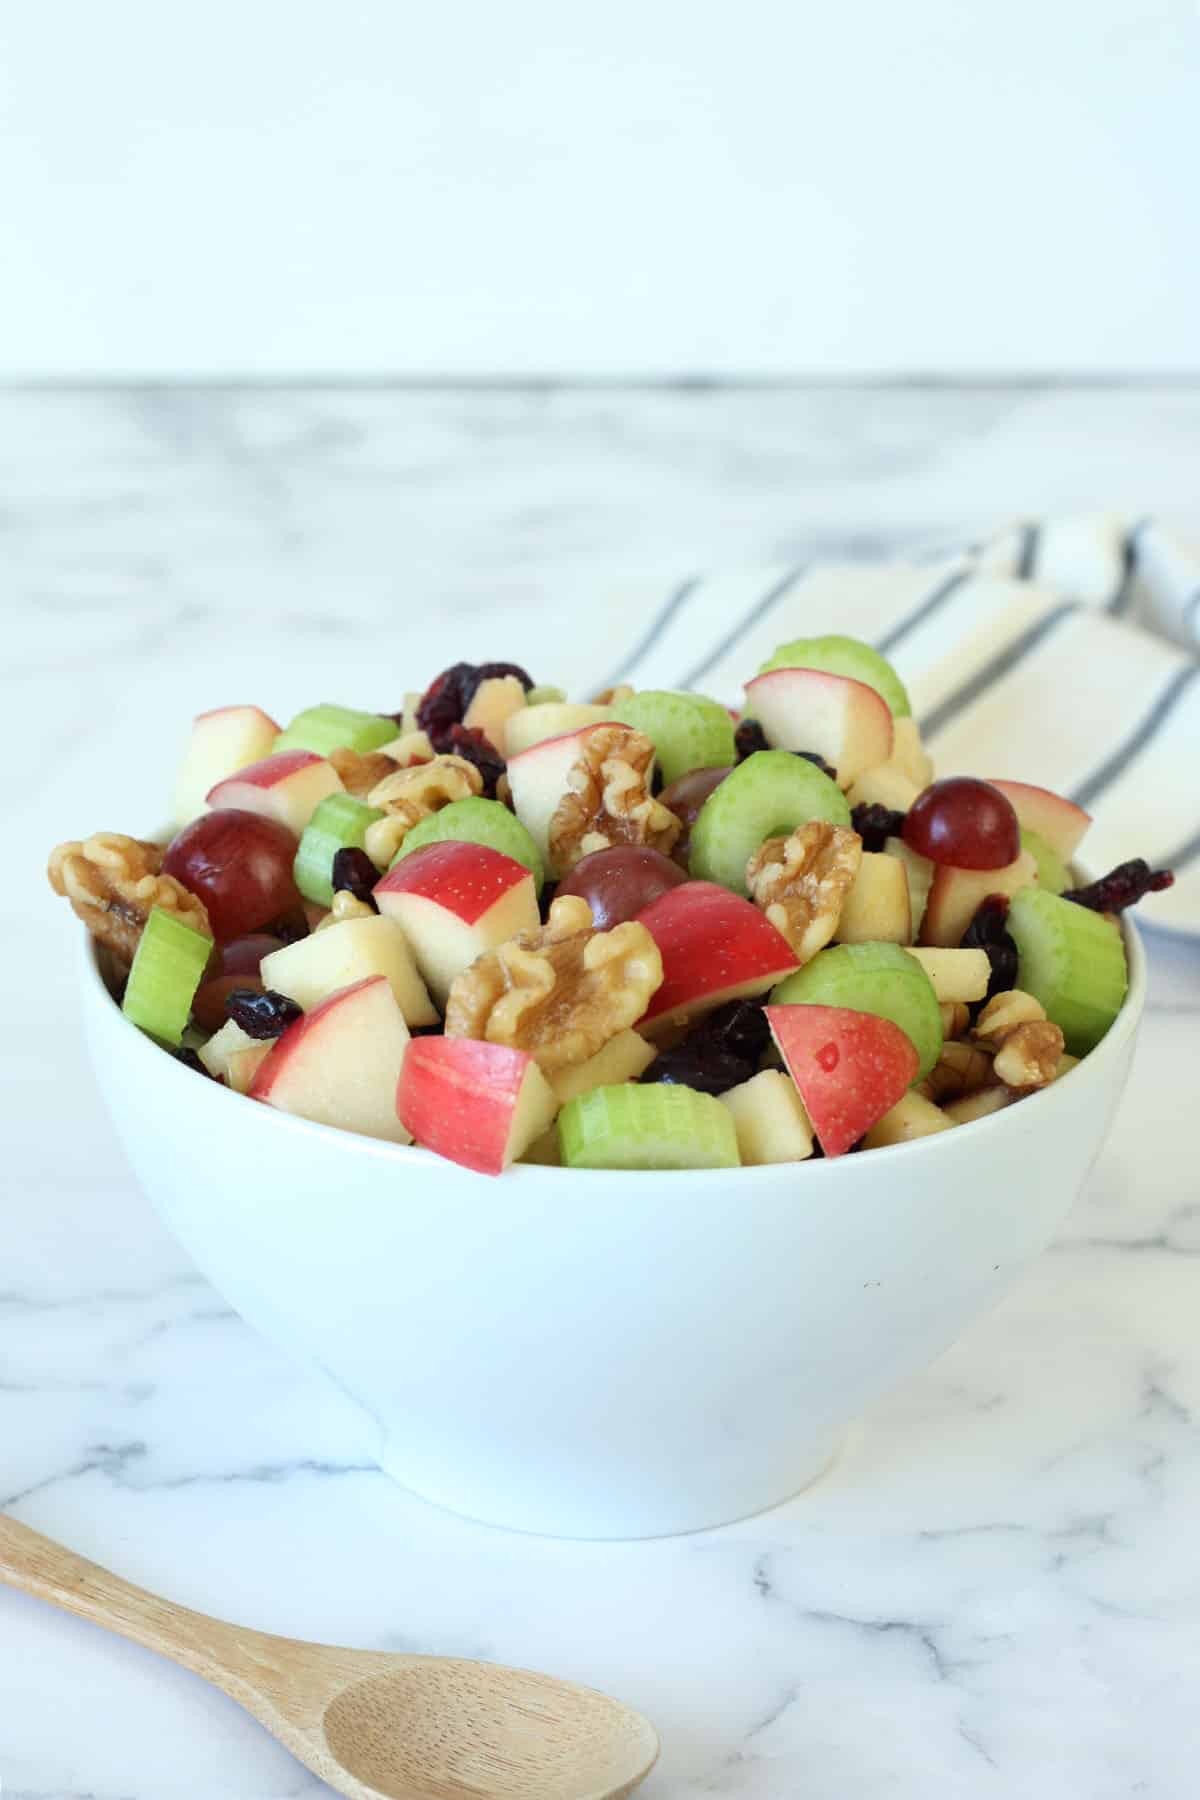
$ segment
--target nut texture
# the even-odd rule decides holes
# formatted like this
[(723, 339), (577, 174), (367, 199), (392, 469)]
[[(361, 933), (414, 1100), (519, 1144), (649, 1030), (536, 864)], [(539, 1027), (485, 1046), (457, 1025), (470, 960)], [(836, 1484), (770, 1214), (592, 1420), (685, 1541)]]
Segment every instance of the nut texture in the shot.
[(936, 1102), (955, 1099), (973, 1093), (995, 1081), (991, 1056), (984, 1050), (971, 1044), (950, 1041), (944, 1042), (937, 1062), (929, 1075), (916, 1085), (915, 1091)]
[(346, 792), (358, 798), (364, 798), (390, 774), (400, 766), (395, 759), (379, 750), (363, 754), (342, 746), (330, 752), (328, 759), (339, 777)]
[(460, 756), (446, 754), (435, 757), (432, 761), (389, 773), (366, 796), (369, 805), (382, 809), (387, 816), (372, 823), (365, 834), (365, 849), (378, 869), (384, 870), (389, 866), (410, 830), (423, 818), (458, 800), (480, 795), (483, 785), (482, 778), (472, 763)]
[(161, 873), (164, 851), (158, 845), (109, 831), (92, 834), (87, 840), (63, 842), (51, 852), (47, 871), (52, 890), (68, 899), (74, 911), (95, 938), (125, 963), (132, 963), (149, 911), (157, 906), (208, 937), (212, 935), (205, 905), (175, 878)]
[(331, 907), (313, 928), (317, 932), (345, 920), (375, 917), (378, 910), (344, 888), (334, 893)]
[(750, 895), (788, 943), (802, 964), (808, 961), (833, 938), (846, 900), (860, 871), (863, 843), (857, 832), (816, 819), (796, 829), (787, 837), (769, 838), (749, 860), (746, 875)]
[(593, 928), (587, 904), (576, 896), (564, 896), (552, 902), (548, 923), (537, 931), (524, 933), (484, 955), (456, 978), (449, 992), (445, 1018), (445, 1035), (474, 1038), (508, 1045), (531, 1053), (545, 1072), (584, 1061), (639, 1018), (663, 979), (661, 956), (647, 929), (633, 920), (604, 933)]
[(682, 829), (680, 821), (648, 791), (655, 751), (651, 740), (628, 726), (597, 725), (581, 739), (581, 751), (568, 774), (568, 789), (551, 818), (548, 833), (550, 862), (566, 873), (584, 856), (617, 845), (646, 845), (668, 855)]
[(1010, 1032), (1020, 1025), (1046, 1019), (1045, 1010), (1033, 996), (1018, 988), (996, 993), (987, 1003), (976, 1020), (972, 1036), (978, 1041), (997, 1049)]
[(1007, 1087), (1018, 1092), (1036, 1089), (1053, 1082), (1064, 1047), (1063, 1033), (1056, 1024), (1044, 1019), (1020, 1024), (1007, 1033), (995, 1056), (994, 1065), (995, 1074)]

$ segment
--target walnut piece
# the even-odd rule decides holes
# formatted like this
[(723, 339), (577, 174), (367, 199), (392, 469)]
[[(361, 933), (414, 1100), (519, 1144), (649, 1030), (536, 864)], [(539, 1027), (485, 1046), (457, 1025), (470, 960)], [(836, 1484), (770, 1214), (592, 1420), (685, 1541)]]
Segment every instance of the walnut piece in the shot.
[(750, 895), (792, 948), (801, 964), (810, 960), (833, 938), (846, 900), (860, 871), (863, 842), (856, 831), (815, 819), (796, 829), (787, 837), (769, 838), (748, 861), (746, 875)]
[(1001, 992), (992, 997), (975, 1022), (974, 1038), (994, 1050), (994, 1075), (1010, 1090), (1020, 1093), (1043, 1087), (1055, 1079), (1064, 1049), (1064, 1037), (1059, 1027), (1047, 1020), (1044, 1008), (1033, 996), (1019, 989)]
[(681, 821), (649, 793), (650, 772), (655, 753), (651, 740), (628, 726), (600, 723), (580, 738), (581, 749), (567, 776), (567, 790), (549, 822), (548, 841), (550, 865), (566, 874), (585, 854), (619, 845), (645, 845), (668, 854), (682, 830)]
[(1048, 1019), (1019, 1024), (1007, 1033), (995, 1056), (994, 1067), (996, 1076), (1009, 1089), (1022, 1092), (1040, 1088), (1054, 1081), (1064, 1046), (1064, 1037), (1060, 1028)]
[(356, 797), (364, 798), (400, 765), (397, 761), (382, 751), (375, 751), (364, 754), (343, 747), (331, 751), (328, 759), (341, 780), (344, 791)]
[(158, 845), (109, 831), (92, 834), (86, 841), (66, 841), (51, 852), (47, 873), (54, 892), (68, 899), (74, 911), (95, 938), (126, 964), (132, 962), (149, 912), (155, 905), (210, 938), (212, 934), (205, 905), (172, 876), (161, 873), (164, 851)]
[(639, 1018), (664, 977), (659, 949), (644, 926), (631, 920), (606, 931), (595, 930), (587, 903), (575, 896), (563, 896), (553, 901), (546, 927), (522, 934), (479, 958), (456, 978), (450, 989), (445, 1016), (445, 1034), (508, 1045), (529, 1052), (546, 1072), (584, 1062)]
[(367, 794), (368, 804), (383, 810), (387, 817), (372, 823), (365, 834), (364, 847), (377, 868), (384, 870), (389, 866), (410, 830), (423, 818), (458, 800), (479, 795), (483, 785), (479, 770), (464, 758), (451, 754), (436, 756), (432, 761), (392, 771)]
[(966, 1034), (970, 1021), (968, 1005), (961, 1001), (940, 1002), (939, 1010), (941, 1015), (944, 1038), (948, 1040), (958, 1039)]
[(943, 1043), (937, 1062), (929, 1075), (915, 1085), (914, 1091), (935, 1102), (955, 1099), (976, 1092), (994, 1081), (992, 1058), (985, 1050), (967, 1043), (949, 1041)]
[(376, 916), (376, 909), (361, 900), (348, 890), (342, 889), (334, 893), (331, 907), (318, 921), (313, 928), (313, 933), (318, 932), (329, 926), (351, 919), (367, 918)]

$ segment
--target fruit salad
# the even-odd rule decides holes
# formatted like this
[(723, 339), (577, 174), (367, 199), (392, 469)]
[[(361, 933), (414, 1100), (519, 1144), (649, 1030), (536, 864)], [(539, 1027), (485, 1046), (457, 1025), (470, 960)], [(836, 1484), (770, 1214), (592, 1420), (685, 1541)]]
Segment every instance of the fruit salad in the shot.
[(165, 843), (105, 832), (54, 849), (48, 877), (99, 942), (102, 971), (129, 1020), (202, 1078), (311, 1121), (425, 1149), (487, 1175), (521, 1162), (580, 1168), (675, 1170), (804, 1161), (897, 1144), (969, 1125), (1063, 1079), (1103, 1039), (1123, 1004), (1128, 979), (1119, 912), (1172, 877), (1135, 859), (1094, 884), (1078, 885), (1070, 865), (1091, 821), (1076, 804), (1037, 785), (972, 777), (936, 780), (896, 670), (864, 642), (830, 635), (784, 643), (747, 684), (740, 714), (702, 694), (617, 687), (578, 704), (509, 663), (455, 664), (393, 714), (320, 703), (281, 726), (256, 706), (225, 706), (196, 718), (174, 791), (175, 831)]

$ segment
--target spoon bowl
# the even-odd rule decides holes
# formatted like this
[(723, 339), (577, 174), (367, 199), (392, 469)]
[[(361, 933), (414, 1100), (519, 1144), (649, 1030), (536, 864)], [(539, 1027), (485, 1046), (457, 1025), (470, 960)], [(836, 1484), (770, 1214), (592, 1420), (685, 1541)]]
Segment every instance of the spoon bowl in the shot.
[(260, 1633), (203, 1615), (148, 1593), (9, 1518), (0, 1516), (0, 1580), (126, 1636), (176, 1661), (230, 1696), (264, 1725), (297, 1759), (348, 1800), (621, 1800), (641, 1783), (658, 1758), (655, 1730), (642, 1715), (597, 1691), (532, 1672), (469, 1660), (356, 1651)]

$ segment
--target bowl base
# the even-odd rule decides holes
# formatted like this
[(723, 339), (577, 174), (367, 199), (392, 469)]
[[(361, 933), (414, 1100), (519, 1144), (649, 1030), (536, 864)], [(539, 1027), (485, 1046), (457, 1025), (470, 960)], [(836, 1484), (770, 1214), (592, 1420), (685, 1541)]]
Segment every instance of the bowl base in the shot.
[(608, 1519), (589, 1506), (567, 1504), (557, 1518), (543, 1499), (537, 1510), (493, 1510), (485, 1504), (438, 1492), (413, 1480), (405, 1462), (403, 1445), (384, 1437), (375, 1456), (381, 1471), (414, 1498), (468, 1522), (517, 1534), (572, 1541), (638, 1541), (691, 1534), (732, 1525), (782, 1507), (816, 1484), (832, 1469), (850, 1434), (845, 1428), (826, 1438), (789, 1470), (784, 1489), (739, 1504), (731, 1511), (717, 1502), (706, 1508), (699, 1500), (666, 1505), (659, 1501), (649, 1501), (640, 1520), (630, 1508), (615, 1510)]

